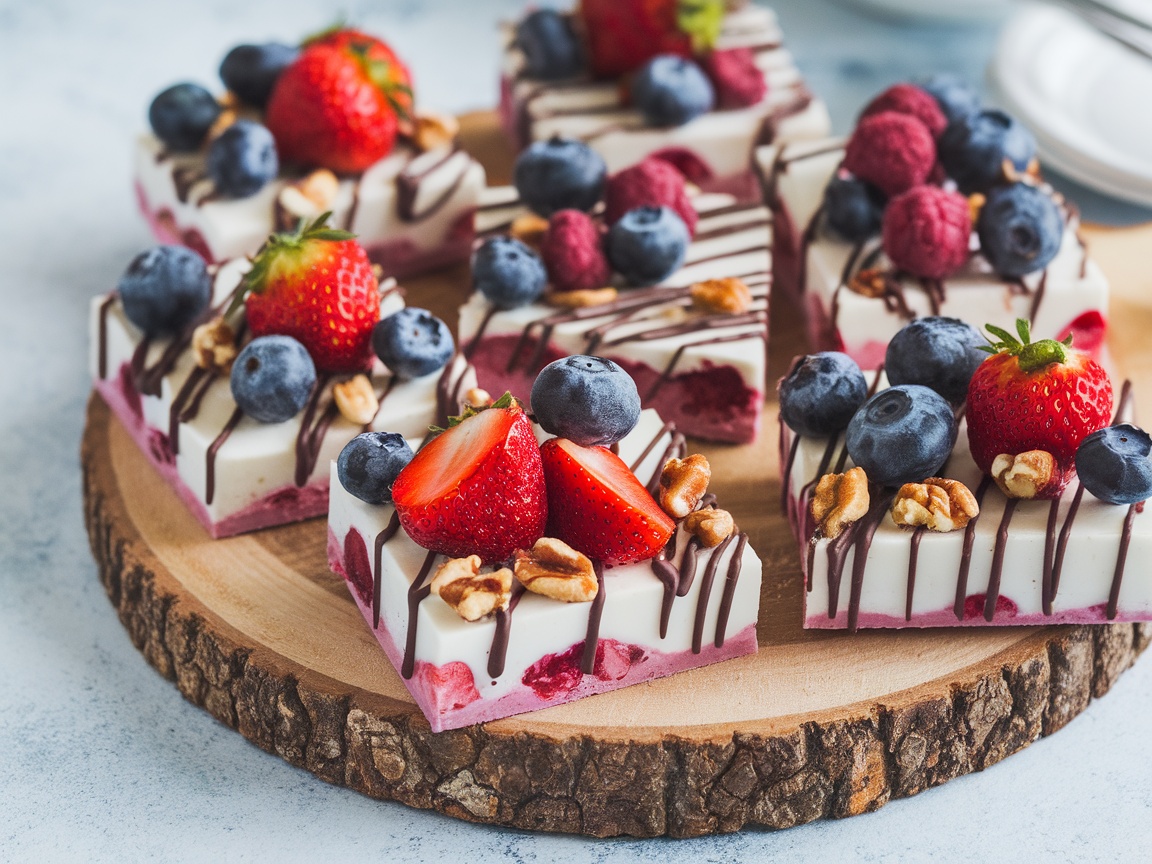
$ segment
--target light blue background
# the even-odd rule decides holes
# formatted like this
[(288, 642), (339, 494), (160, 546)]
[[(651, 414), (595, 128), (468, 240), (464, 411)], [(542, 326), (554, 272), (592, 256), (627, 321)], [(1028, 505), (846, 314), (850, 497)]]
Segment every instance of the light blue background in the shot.
[[(318, 860), (578, 862), (606, 859), (696, 863), (778, 859), (792, 861), (1147, 860), (1152, 833), (1152, 663), (1146, 661), (1122, 678), (1115, 690), (1053, 739), (1041, 741), (1001, 765), (861, 818), (816, 824), (776, 834), (758, 831), (692, 841), (593, 841), (477, 827), (334, 788), (256, 748), (185, 701), (134, 650), (98, 584), (82, 526), (77, 455), (85, 400), (87, 299), (111, 287), (132, 255), (150, 242), (129, 190), (130, 144), (154, 92), (179, 79), (213, 82), (220, 57), (233, 43), (274, 38), (290, 40), (327, 24), (341, 8), (291, 0), (93, 3), (82, 0), (0, 0), (0, 500), (0, 861)], [(782, 0), (777, 4), (790, 43), (815, 90), (829, 100), (838, 130), (847, 130), (859, 105), (886, 84), (943, 68), (979, 76), (993, 45), (994, 24), (961, 30), (889, 24), (819, 0)], [(344, 4), (351, 18), (388, 37), (412, 63), (422, 104), (454, 111), (490, 106), (496, 95), (497, 21), (518, 11), (517, 0), (380, 0)], [(1127, 220), (1143, 215), (1128, 208), (1090, 200), (1088, 215)]]

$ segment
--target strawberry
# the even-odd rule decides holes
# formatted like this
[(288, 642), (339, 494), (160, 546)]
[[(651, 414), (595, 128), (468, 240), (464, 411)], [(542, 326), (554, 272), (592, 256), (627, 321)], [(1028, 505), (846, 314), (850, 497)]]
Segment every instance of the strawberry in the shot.
[(320, 166), (342, 173), (359, 173), (391, 152), (397, 135), (400, 116), (407, 117), (413, 104), (408, 70), (385, 44), (356, 31), (338, 30), (307, 44), (298, 58), (280, 74), (269, 100), (264, 122), (274, 135), (281, 161)]
[(673, 54), (687, 57), (711, 47), (716, 41), (724, 14), (725, 0), (580, 0), (579, 11), (585, 36), (590, 69), (596, 77), (611, 78), (631, 73), (658, 54)]
[(295, 233), (272, 234), (255, 257), (235, 302), (245, 302), (247, 321), (253, 336), (277, 334), (292, 336), (304, 345), (320, 372), (361, 372), (371, 365), (370, 335), (379, 317), (379, 286), (367, 255), (351, 233), (326, 227), (327, 212), (310, 224), (302, 223)]
[(661, 508), (624, 462), (607, 448), (600, 446), (584, 447), (562, 437), (547, 440), (540, 448), (547, 485), (550, 518), (547, 532), (588, 556), (608, 564), (625, 564), (652, 558), (666, 545), (676, 524)]
[(1074, 455), (1083, 438), (1109, 424), (1113, 400), (1112, 388), (1105, 370), (1084, 352), (1071, 349), (1071, 337), (1060, 343), (1049, 338), (1032, 343), (1027, 320), (1017, 320), (1018, 339), (999, 327), (987, 325), (986, 329), (1000, 340), (983, 349), (993, 354), (977, 368), (969, 384), (966, 410), (969, 444), (974, 461), (983, 472), (990, 473), (993, 462), (998, 454), (1016, 455), (1031, 450), (1044, 450), (1053, 455), (1060, 474), (1044, 491), (1045, 495), (1058, 495), (1074, 472)]
[(418, 452), (397, 477), (391, 492), (401, 526), (418, 545), (453, 558), (477, 554), (487, 563), (503, 562), (518, 548), (530, 548), (545, 532), (548, 502), (539, 448), (530, 422), (522, 407), (507, 394), (490, 407), (478, 411), (470, 410)]

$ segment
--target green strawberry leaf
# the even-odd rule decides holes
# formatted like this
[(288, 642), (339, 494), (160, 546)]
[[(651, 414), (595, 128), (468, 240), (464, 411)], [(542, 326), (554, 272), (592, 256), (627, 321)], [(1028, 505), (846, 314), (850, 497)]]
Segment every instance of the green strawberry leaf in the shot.
[(676, 9), (676, 21), (678, 29), (690, 36), (694, 53), (701, 53), (711, 49), (717, 43), (725, 13), (725, 0), (677, 0)]
[(1027, 319), (1019, 318), (1016, 323), (1016, 328), (1021, 340), (1022, 344), (1027, 345), (1031, 340), (1029, 323)]
[(448, 427), (429, 426), (429, 431), (435, 434), (439, 434), (460, 424), (469, 418), (489, 409), (509, 409), (521, 403), (507, 391), (500, 398), (488, 405), (477, 407), (467, 405), (461, 415), (448, 417)]

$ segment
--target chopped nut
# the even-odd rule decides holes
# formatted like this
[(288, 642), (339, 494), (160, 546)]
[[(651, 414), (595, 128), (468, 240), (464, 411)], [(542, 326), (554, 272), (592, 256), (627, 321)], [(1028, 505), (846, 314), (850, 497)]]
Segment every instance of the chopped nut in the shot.
[(711, 475), (710, 465), (706, 457), (700, 454), (693, 454), (684, 459), (671, 458), (664, 465), (660, 479), (660, 506), (672, 517), (678, 519), (684, 518), (696, 508), (707, 489)]
[(986, 202), (986, 196), (981, 193), (974, 193), (968, 197), (968, 203), (970, 220), (974, 226), (977, 222), (982, 209)]
[(195, 328), (192, 337), (192, 347), (197, 366), (204, 369), (218, 370), (223, 373), (228, 373), (238, 352), (235, 343), (235, 331), (222, 317), (217, 317)]
[(882, 268), (866, 268), (855, 274), (849, 282), (848, 286), (850, 290), (865, 297), (872, 298), (882, 297), (887, 291), (887, 275)]
[(532, 247), (538, 247), (542, 243), (549, 226), (549, 221), (535, 214), (523, 214), (514, 219), (509, 230), (510, 236)]
[(318, 169), (282, 188), (277, 197), (277, 208), (281, 227), (293, 228), (301, 218), (312, 219), (333, 208), (339, 187), (339, 180), (333, 172), (324, 168)]
[(991, 468), (991, 473), (996, 483), (1006, 496), (1014, 498), (1029, 499), (1034, 498), (1050, 485), (1057, 473), (1055, 457), (1050, 453), (1042, 450), (1031, 450), (1014, 456), (1010, 454), (1000, 454), (994, 458)]
[(694, 305), (705, 312), (718, 313), (739, 314), (747, 311), (750, 306), (752, 298), (750, 289), (742, 280), (732, 277), (707, 280), (690, 285), (689, 291)]
[(606, 304), (615, 301), (618, 295), (617, 289), (612, 286), (598, 289), (584, 289), (568, 291), (553, 291), (547, 297), (548, 303), (563, 308), (582, 308)]
[(529, 591), (564, 602), (589, 602), (598, 594), (598, 584), (594, 568), (590, 559), (558, 539), (543, 537), (536, 541), (531, 550), (517, 550), (515, 557), (515, 576)]
[(424, 152), (451, 144), (456, 138), (459, 132), (459, 123), (454, 116), (435, 113), (418, 114), (415, 119), (412, 134), (413, 141), (420, 150)]
[(908, 483), (901, 487), (892, 505), (891, 514), (893, 520), (898, 526), (909, 527), (924, 526), (933, 531), (946, 532), (964, 528), (979, 512), (979, 506), (971, 491), (961, 482), (952, 479), (935, 477), (926, 479), (923, 483)]
[(864, 517), (868, 511), (870, 503), (867, 476), (862, 468), (856, 467), (842, 474), (825, 474), (818, 482), (811, 502), (811, 514), (817, 525), (817, 536), (829, 539), (837, 538), (846, 526)]
[(210, 127), (204, 140), (205, 145), (213, 141), (238, 120), (238, 112), (233, 107), (224, 107)]
[(683, 522), (685, 529), (695, 536), (705, 548), (713, 548), (730, 536), (735, 529), (734, 519), (728, 511), (716, 508), (706, 507), (689, 513)]
[(365, 425), (372, 422), (379, 409), (379, 402), (370, 380), (366, 374), (358, 374), (351, 378), (333, 385), (333, 397), (339, 411), (344, 418), (357, 425)]
[(243, 103), (241, 99), (231, 90), (225, 90), (217, 100), (218, 103), (222, 109), (238, 109), (242, 107)]
[(489, 406), (493, 401), (491, 396), (484, 388), (474, 387), (467, 391), (464, 397), (464, 402), (468, 405), (474, 408), (480, 408)]
[(465, 558), (451, 559), (442, 564), (430, 583), (430, 590), (444, 601), (466, 621), (476, 621), (498, 610), (507, 608), (509, 602), (512, 582), (512, 571), (505, 567), (490, 573), (480, 573), (481, 559), (476, 554)]

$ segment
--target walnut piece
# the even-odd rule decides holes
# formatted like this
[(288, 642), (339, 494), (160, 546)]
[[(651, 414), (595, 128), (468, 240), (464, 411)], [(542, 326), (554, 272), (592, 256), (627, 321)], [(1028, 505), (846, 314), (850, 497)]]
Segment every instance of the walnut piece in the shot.
[(682, 519), (695, 509), (707, 490), (711, 475), (710, 465), (706, 457), (700, 454), (692, 454), (685, 459), (671, 458), (665, 464), (661, 473), (659, 502), (663, 510), (675, 519)]
[(235, 341), (235, 331), (222, 317), (217, 317), (195, 328), (192, 337), (192, 348), (196, 363), (201, 369), (217, 370), (224, 374), (229, 373), (233, 362), (238, 353)]
[(491, 395), (485, 390), (479, 387), (473, 387), (466, 392), (464, 398), (464, 403), (474, 408), (481, 408), (489, 406), (493, 401)]
[(548, 220), (533, 213), (519, 215), (514, 219), (509, 230), (510, 236), (532, 247), (540, 247), (549, 226)]
[(849, 289), (855, 293), (868, 298), (878, 298), (884, 296), (887, 290), (887, 275), (882, 268), (868, 268), (860, 271), (851, 278), (848, 284)]
[(811, 514), (817, 525), (817, 536), (833, 540), (850, 524), (862, 518), (868, 511), (870, 503), (867, 476), (862, 468), (856, 467), (842, 474), (829, 473), (821, 477), (813, 494), (811, 505)]
[(693, 284), (689, 288), (691, 298), (695, 306), (705, 312), (714, 313), (738, 314), (746, 312), (750, 307), (752, 298), (750, 289), (742, 280), (732, 277), (707, 280)]
[(464, 558), (450, 559), (440, 566), (430, 584), (430, 591), (443, 600), (466, 621), (476, 621), (508, 606), (512, 582), (512, 572), (507, 568), (502, 568), (494, 572), (480, 573), (481, 559), (476, 554)]
[(211, 125), (204, 139), (205, 146), (211, 143), (239, 119), (237, 110), (233, 107), (226, 106), (222, 106), (222, 109)]
[(994, 458), (991, 468), (991, 474), (998, 486), (1005, 495), (1012, 498), (1029, 499), (1034, 498), (1051, 484), (1057, 473), (1056, 462), (1052, 454), (1043, 450), (1031, 450), (1016, 455), (1000, 454)]
[(420, 150), (424, 152), (449, 145), (456, 139), (460, 128), (459, 123), (454, 116), (430, 112), (417, 115), (415, 119), (412, 135), (413, 141)]
[(735, 529), (735, 524), (732, 516), (727, 510), (708, 507), (690, 512), (683, 522), (685, 529), (695, 536), (705, 548), (711, 548), (717, 546), (731, 535)]
[(568, 291), (553, 291), (546, 298), (551, 305), (571, 309), (602, 305), (616, 301), (619, 292), (613, 287), (605, 287), (598, 289), (584, 289)]
[(589, 558), (557, 538), (541, 537), (530, 550), (516, 550), (514, 569), (515, 576), (529, 591), (564, 602), (589, 602), (598, 594), (598, 583), (593, 565)]
[(283, 228), (294, 228), (300, 219), (312, 219), (333, 208), (339, 187), (339, 180), (331, 170), (321, 168), (313, 171), (281, 189), (277, 198), (278, 221)]
[(927, 479), (922, 483), (907, 483), (900, 488), (891, 508), (892, 519), (898, 525), (904, 527), (924, 526), (933, 531), (946, 532), (964, 528), (979, 512), (979, 506), (972, 492), (962, 483), (953, 479), (933, 477)]
[(333, 397), (339, 411), (344, 418), (357, 425), (365, 425), (372, 422), (379, 410), (379, 402), (370, 380), (366, 374), (360, 373), (349, 379), (333, 385)]

